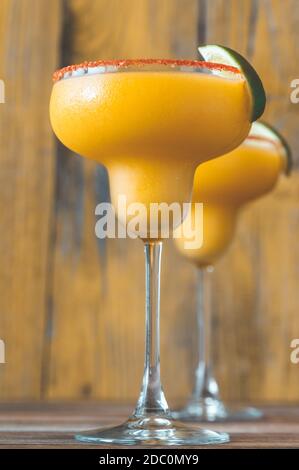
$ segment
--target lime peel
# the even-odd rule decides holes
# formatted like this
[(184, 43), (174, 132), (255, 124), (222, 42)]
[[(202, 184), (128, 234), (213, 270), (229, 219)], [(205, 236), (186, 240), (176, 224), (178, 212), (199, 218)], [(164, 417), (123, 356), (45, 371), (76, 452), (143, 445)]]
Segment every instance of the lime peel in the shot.
[(264, 112), (266, 101), (265, 91), (261, 80), (257, 73), (250, 63), (240, 54), (232, 49), (221, 45), (206, 45), (198, 48), (200, 54), (207, 62), (223, 63), (223, 64), (238, 68), (244, 76), (248, 85), (252, 99), (252, 105), (251, 122), (256, 121)]
[(285, 138), (272, 126), (267, 123), (263, 121), (253, 123), (250, 133), (248, 137), (250, 139), (258, 138), (270, 141), (275, 145), (281, 147), (283, 151), (283, 156), (286, 162), (285, 169), (285, 174), (290, 176), (293, 166), (293, 161), (291, 149)]

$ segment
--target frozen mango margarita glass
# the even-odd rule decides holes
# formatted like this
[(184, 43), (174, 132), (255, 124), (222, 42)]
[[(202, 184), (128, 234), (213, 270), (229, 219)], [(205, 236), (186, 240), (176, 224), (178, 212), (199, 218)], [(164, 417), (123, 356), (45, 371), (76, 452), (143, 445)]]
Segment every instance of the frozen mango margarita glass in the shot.
[[(244, 140), (250, 130), (251, 122), (264, 112), (265, 96), (261, 82), (253, 68), (238, 53), (233, 54), (240, 66), (227, 64), (226, 61), (166, 60), (156, 59), (95, 61), (66, 67), (54, 73), (54, 83), (50, 105), (50, 118), (54, 132), (64, 145), (73, 151), (105, 165), (108, 170), (112, 201), (116, 209), (119, 197), (125, 196), (128, 204), (142, 203), (147, 216), (152, 203), (181, 204), (190, 201), (195, 168), (200, 164), (234, 149)], [(80, 434), (75, 437), (83, 442), (135, 445), (193, 445), (226, 442), (229, 438), (227, 434), (203, 429), (172, 419), (162, 388), (160, 378), (159, 328), (160, 306), (160, 270), (163, 233), (170, 228), (161, 222), (158, 232), (152, 233), (149, 224), (139, 236), (144, 242), (146, 269), (146, 336), (145, 367), (140, 396), (135, 410), (127, 422), (114, 428), (100, 429)], [(182, 221), (182, 214), (173, 221), (173, 227), (178, 226)], [(118, 217), (125, 220), (123, 213), (117, 213)]]
[[(217, 382), (213, 374), (212, 367), (210, 346), (211, 322), (211, 297), (210, 286), (214, 263), (225, 253), (233, 238), (239, 214), (244, 205), (270, 192), (275, 186), (281, 174), (290, 172), (291, 166), (291, 154), (288, 146), (283, 137), (266, 124), (257, 122), (253, 124), (249, 135), (239, 147), (223, 156), (200, 165), (196, 170), (194, 182), (193, 202), (203, 202), (203, 245), (197, 249), (186, 249), (186, 242), (190, 237), (186, 229), (183, 236), (175, 239), (176, 245), (181, 254), (198, 268), (198, 312), (199, 340), (199, 361), (195, 376), (195, 385), (191, 399), (185, 408), (173, 414), (183, 420), (201, 421), (255, 419), (261, 416), (261, 411), (251, 407), (246, 408), (228, 407), (221, 401)], [(191, 221), (196, 215), (191, 204), (191, 209), (183, 223), (188, 230)]]

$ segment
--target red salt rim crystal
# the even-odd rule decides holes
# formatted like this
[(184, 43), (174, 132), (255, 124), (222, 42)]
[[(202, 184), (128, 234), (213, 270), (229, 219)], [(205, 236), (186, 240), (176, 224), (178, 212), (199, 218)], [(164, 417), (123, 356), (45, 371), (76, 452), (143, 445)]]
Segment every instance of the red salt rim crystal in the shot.
[(254, 140), (268, 143), (274, 146), (279, 153), (280, 150), (282, 146), (283, 148), (283, 146), (280, 141), (277, 141), (268, 137), (261, 136), (259, 135), (251, 134), (250, 136), (249, 134), (245, 140)]
[(267, 142), (272, 144), (276, 146), (278, 145), (278, 142), (273, 139), (272, 139), (269, 137), (260, 136), (260, 135), (251, 134), (250, 136), (249, 134), (245, 140), (255, 140)]
[(161, 59), (126, 59), (124, 60), (106, 60), (86, 61), (79, 64), (71, 65), (62, 68), (55, 71), (53, 75), (53, 81), (56, 82), (63, 78), (66, 73), (75, 71), (79, 69), (83, 69), (87, 70), (89, 68), (101, 66), (113, 66), (121, 68), (125, 68), (133, 66), (137, 67), (145, 65), (180, 66), (199, 68), (204, 68), (212, 70), (217, 70), (237, 74), (241, 74), (241, 72), (238, 68), (231, 66), (217, 63), (194, 60)]

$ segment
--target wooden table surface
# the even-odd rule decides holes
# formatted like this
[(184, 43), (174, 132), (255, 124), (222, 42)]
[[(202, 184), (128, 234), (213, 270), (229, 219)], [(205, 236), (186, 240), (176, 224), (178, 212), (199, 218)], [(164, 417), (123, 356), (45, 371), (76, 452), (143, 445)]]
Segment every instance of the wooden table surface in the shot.
[[(1, 403), (0, 408), (0, 449), (25, 448), (92, 448), (96, 446), (88, 446), (74, 441), (73, 434), (78, 431), (101, 426), (106, 426), (118, 424), (125, 420), (132, 408), (124, 405), (89, 403), (63, 403)], [(231, 443), (220, 446), (224, 448), (299, 448), (299, 406), (283, 406), (275, 407), (263, 407), (265, 414), (264, 419), (254, 422), (242, 422), (209, 424), (208, 428), (229, 432), (231, 437)], [(110, 448), (106, 444), (103, 448)]]

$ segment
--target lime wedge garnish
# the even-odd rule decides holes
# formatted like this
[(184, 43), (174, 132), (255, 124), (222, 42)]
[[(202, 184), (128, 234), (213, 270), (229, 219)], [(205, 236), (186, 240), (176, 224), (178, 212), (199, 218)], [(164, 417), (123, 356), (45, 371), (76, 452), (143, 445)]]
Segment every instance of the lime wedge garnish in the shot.
[(216, 45), (207, 45), (198, 48), (199, 52), (205, 61), (218, 63), (233, 66), (237, 68), (241, 71), (245, 78), (249, 87), (252, 98), (252, 105), (251, 122), (256, 121), (264, 112), (266, 101), (266, 96), (262, 82), (257, 73), (250, 63), (241, 55), (237, 52), (227, 47)]
[(252, 124), (251, 130), (250, 131), (249, 138), (253, 138), (255, 137), (273, 142), (274, 146), (275, 144), (281, 154), (284, 159), (285, 157), (285, 172), (288, 176), (292, 169), (293, 164), (292, 153), (290, 148), (285, 138), (273, 127), (267, 123), (259, 121)]

